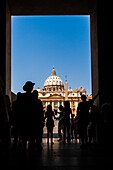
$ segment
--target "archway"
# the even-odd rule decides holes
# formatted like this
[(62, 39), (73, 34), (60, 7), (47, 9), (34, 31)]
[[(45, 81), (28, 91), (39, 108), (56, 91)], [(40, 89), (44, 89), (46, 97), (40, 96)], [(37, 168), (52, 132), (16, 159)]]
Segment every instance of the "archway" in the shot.
[[(95, 1), (90, 2), (86, 0), (82, 1), (82, 3), (78, 1), (74, 2), (69, 2), (65, 3), (61, 2), (54, 3), (50, 0), (49, 2), (44, 4), (40, 1), (36, 2), (38, 1), (33, 0), (32, 2), (24, 0), (24, 1), (19, 0), (15, 2), (12, 0), (11, 1), (7, 0), (7, 1), (3, 3), (4, 7), (4, 11), (2, 8), (6, 17), (6, 20), (4, 19), (3, 23), (5, 27), (5, 33), (3, 29), (2, 31), (4, 34), (5, 42), (4, 40), (2, 52), (4, 56), (5, 54), (5, 60), (3, 59), (4, 66), (2, 63), (1, 67), (2, 68), (2, 73), (1, 75), (5, 84), (5, 93), (11, 96), (11, 15), (90, 15), (91, 19), (91, 61), (92, 79), (92, 95), (94, 95), (98, 92), (99, 86), (99, 80), (98, 73), (99, 75), (98, 64), (98, 55), (97, 28), (97, 5)], [(97, 101), (97, 106), (99, 102)]]

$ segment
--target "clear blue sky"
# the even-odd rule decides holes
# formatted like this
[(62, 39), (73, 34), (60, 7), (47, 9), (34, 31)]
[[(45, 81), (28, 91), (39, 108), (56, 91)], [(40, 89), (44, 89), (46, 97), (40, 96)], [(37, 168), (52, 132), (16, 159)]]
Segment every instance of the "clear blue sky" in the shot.
[(74, 90), (81, 86), (87, 90), (87, 94), (89, 95), (92, 93), (91, 84), (91, 60), (90, 37), (90, 16), (12, 16), (11, 21), (11, 34), (12, 36), (11, 41), (12, 49), (11, 47), (12, 67), (11, 73), (12, 78), (11, 83), (12, 92), (16, 93), (19, 91), (23, 92), (22, 88), (25, 82), (28, 80), (35, 82), (35, 89), (39, 88), (37, 87), (43, 88), (45, 80), (50, 76), (53, 66), (55, 67), (56, 73), (63, 81), (65, 84), (65, 75), (67, 75), (68, 87), (70, 87)]

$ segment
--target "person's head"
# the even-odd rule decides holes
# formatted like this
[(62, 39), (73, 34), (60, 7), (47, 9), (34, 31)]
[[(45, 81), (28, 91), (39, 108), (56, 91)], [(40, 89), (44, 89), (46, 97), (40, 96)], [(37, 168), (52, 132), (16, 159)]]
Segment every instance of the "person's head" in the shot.
[(64, 107), (66, 108), (70, 108), (70, 104), (69, 101), (64, 101)]
[(63, 110), (63, 106), (61, 104), (59, 107), (60, 112), (61, 111)]
[(34, 99), (38, 99), (38, 92), (39, 91), (35, 90), (34, 89), (33, 94)]
[(52, 111), (52, 106), (49, 104), (47, 107), (47, 111), (50, 112), (48, 111)]
[(21, 100), (22, 94), (23, 93), (19, 92), (17, 94), (17, 100)]
[(86, 95), (82, 95), (81, 97), (82, 101), (86, 101)]
[(31, 82), (32, 81), (27, 81), (23, 87), (23, 90), (27, 92), (31, 92), (33, 90), (33, 86), (36, 84)]

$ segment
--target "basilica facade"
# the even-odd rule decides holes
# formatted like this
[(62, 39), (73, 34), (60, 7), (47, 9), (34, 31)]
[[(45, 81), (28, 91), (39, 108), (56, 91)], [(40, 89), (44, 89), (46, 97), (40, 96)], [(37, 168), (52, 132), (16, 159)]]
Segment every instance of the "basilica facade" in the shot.
[[(51, 104), (53, 112), (54, 110), (59, 111), (59, 107), (60, 105), (64, 105), (64, 101), (67, 100), (70, 102), (70, 106), (73, 114), (76, 114), (77, 110), (78, 103), (81, 101), (81, 95), (84, 94), (86, 95), (86, 89), (82, 88), (84, 87), (76, 88), (76, 90), (72, 90), (70, 86), (68, 89), (68, 84), (66, 79), (65, 82), (65, 87), (63, 83), (63, 82), (60, 77), (56, 75), (56, 70), (55, 72), (54, 66), (50, 76), (45, 80), (44, 87), (45, 88), (41, 89), (38, 86), (38, 95), (41, 100), (43, 104), (44, 110), (48, 109), (47, 108), (47, 105)], [(92, 96), (87, 96), (87, 100), (91, 99)]]

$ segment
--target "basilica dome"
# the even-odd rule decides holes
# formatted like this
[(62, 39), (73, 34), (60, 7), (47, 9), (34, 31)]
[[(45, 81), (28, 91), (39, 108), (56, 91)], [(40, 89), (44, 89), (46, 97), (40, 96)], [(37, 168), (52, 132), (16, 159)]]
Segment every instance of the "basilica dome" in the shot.
[(54, 66), (53, 69), (51, 73), (51, 77), (50, 75), (46, 80), (44, 84), (44, 88), (49, 87), (53, 86), (51, 87), (55, 86), (59, 87), (57, 86), (64, 87), (63, 82), (60, 77), (59, 78), (56, 74), (56, 70), (55, 72)]

